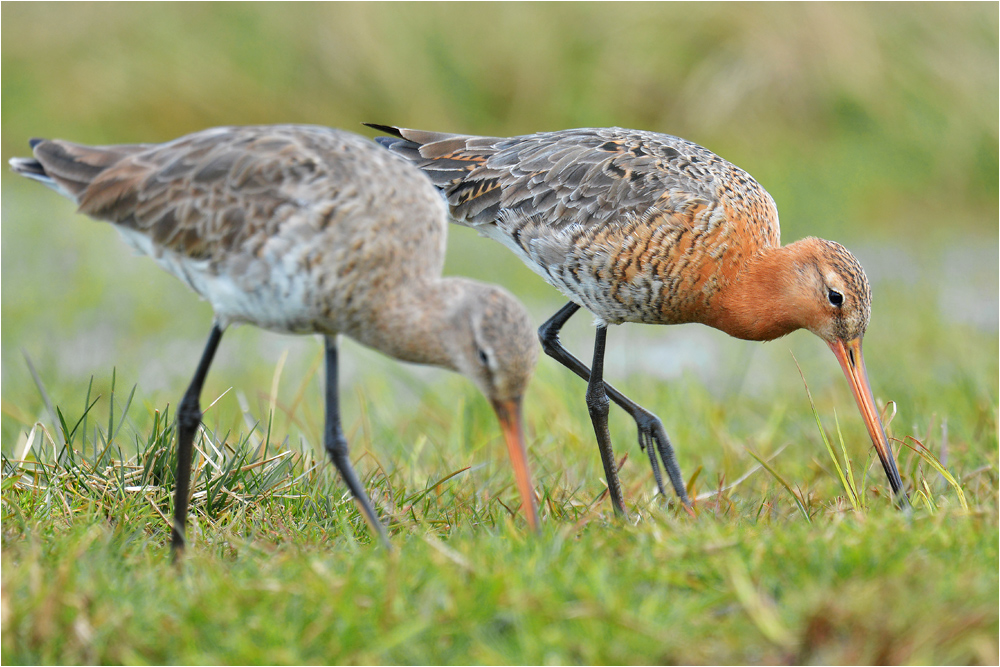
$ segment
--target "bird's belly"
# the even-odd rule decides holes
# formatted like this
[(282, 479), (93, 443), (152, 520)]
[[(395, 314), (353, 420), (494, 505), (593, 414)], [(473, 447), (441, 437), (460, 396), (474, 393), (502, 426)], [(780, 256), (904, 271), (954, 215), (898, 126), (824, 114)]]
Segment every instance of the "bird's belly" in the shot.
[(555, 273), (551, 282), (575, 301), (592, 312), (600, 320), (607, 324), (619, 324), (627, 322), (664, 325), (684, 323), (694, 321), (669, 288), (659, 277), (645, 274), (636, 276), (627, 281), (606, 280), (580, 269), (569, 266)]
[(687, 301), (694, 301), (697, 295), (680, 283), (682, 279), (668, 274), (662, 275), (652, 270), (639, 271), (633, 274), (623, 273), (621, 258), (613, 252), (593, 253), (592, 249), (553, 239), (551, 243), (530, 245), (528, 250), (493, 223), (476, 227), (481, 234), (498, 241), (509, 248), (530, 268), (572, 301), (581, 305), (606, 324), (620, 324), (626, 322), (653, 324), (676, 324), (694, 321), (687, 306)]
[[(335, 333), (338, 329), (330, 316), (334, 309), (317, 294), (315, 277), (302, 270), (293, 257), (267, 261), (252, 257), (236, 255), (218, 259), (194, 259), (156, 245), (144, 234), (122, 227), (117, 227), (127, 243), (140, 252), (149, 255), (159, 266), (179, 279), (195, 292), (210, 303), (221, 327), (236, 323), (247, 323), (281, 333)], [(323, 284), (325, 294), (335, 293), (334, 284)]]
[(604, 289), (597, 285), (585, 284), (565, 271), (567, 257), (552, 254), (544, 261), (539, 255), (529, 252), (509, 235), (492, 223), (476, 226), (480, 234), (501, 243), (509, 249), (529, 268), (558, 290), (569, 299), (583, 306), (600, 318), (610, 322), (607, 318), (611, 314), (601, 294)]

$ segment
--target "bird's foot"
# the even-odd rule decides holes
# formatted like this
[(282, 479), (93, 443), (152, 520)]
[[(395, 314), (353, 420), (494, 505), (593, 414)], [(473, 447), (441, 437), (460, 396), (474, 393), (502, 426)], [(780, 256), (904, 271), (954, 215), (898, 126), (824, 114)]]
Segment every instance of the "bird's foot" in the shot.
[(691, 505), (675, 455), (672, 445), (660, 419), (651, 413), (644, 410), (634, 416), (638, 430), (638, 439), (640, 447), (647, 452), (659, 493), (666, 498), (667, 494), (662, 477), (657, 459), (657, 454), (662, 461), (677, 496), (686, 507)]

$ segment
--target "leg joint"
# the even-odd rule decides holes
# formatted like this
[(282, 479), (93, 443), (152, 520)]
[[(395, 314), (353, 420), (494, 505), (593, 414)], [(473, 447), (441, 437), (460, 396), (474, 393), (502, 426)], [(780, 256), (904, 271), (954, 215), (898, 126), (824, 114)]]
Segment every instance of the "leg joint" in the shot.
[(546, 322), (538, 328), (538, 337), (541, 345), (544, 351), (551, 356), (551, 350), (561, 347), (559, 339), (559, 328), (551, 326), (551, 322)]
[(328, 432), (325, 441), (325, 447), (334, 460), (348, 460), (348, 442), (342, 433), (338, 432)]
[(605, 418), (609, 413), (609, 407), (610, 401), (601, 384), (594, 386), (589, 386), (586, 395), (586, 400), (589, 412), (592, 417), (598, 415)]
[(191, 430), (196, 429), (201, 422), (203, 416), (197, 396), (185, 395), (179, 405), (177, 416), (178, 423), (181, 428)]

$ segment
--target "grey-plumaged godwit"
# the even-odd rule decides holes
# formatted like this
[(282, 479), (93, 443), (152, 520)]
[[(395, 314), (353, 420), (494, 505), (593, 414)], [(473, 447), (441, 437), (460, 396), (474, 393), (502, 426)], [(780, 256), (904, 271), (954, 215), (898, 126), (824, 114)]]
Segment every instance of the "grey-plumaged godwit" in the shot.
[[(678, 496), (688, 502), (673, 450), (659, 419), (603, 382), (603, 362), (607, 325), (628, 322), (656, 324), (703, 323), (745, 340), (768, 341), (805, 327), (827, 342), (841, 364), (894, 493), (905, 504), (902, 482), (877, 411), (860, 348), (870, 315), (871, 290), (859, 261), (840, 244), (810, 237), (781, 247), (777, 210), (771, 197), (749, 174), (696, 144), (673, 136), (618, 128), (576, 129), (505, 138), (447, 134), (368, 124), (389, 135), (375, 140), (420, 167), (447, 197), (452, 219), (504, 244), (571, 301), (538, 330), (544, 350), (588, 382), (587, 399), (615, 509), (625, 512), (607, 427), (608, 395), (635, 419), (661, 493), (663, 486), (653, 448), (659, 452)], [(569, 353), (557, 339), (560, 328), (582, 305), (598, 318), (592, 371)]]
[(178, 465), (172, 543), (175, 558), (184, 546), (192, 443), (202, 417), (199, 401), (202, 385), (223, 332), (229, 324), (248, 323), (281, 333), (317, 333), (324, 336), (326, 352), (326, 448), (369, 523), (387, 546), (387, 534), (351, 464), (338, 410), (338, 333), (400, 360), (443, 367), (464, 374), (483, 392), (496, 411), (506, 440), (528, 523), (537, 530), (538, 518), (526, 456), (521, 413), (522, 399), (537, 359), (537, 344), (530, 318), (517, 300), (500, 288), (460, 278), (442, 278), (447, 222), (446, 205), (424, 174), (386, 150), (357, 135), (323, 127), (287, 125), (210, 128), (167, 143), (90, 147), (59, 140), (32, 140), (33, 158), (14, 158), (10, 162), (15, 172), (41, 182), (77, 203), (82, 214), (113, 223), (127, 241), (211, 303), (216, 318), (196, 373), (178, 408)]

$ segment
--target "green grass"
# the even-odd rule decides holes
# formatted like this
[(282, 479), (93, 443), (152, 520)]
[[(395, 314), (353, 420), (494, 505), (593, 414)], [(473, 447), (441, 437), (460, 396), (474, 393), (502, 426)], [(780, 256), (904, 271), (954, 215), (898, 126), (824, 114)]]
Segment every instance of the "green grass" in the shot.
[[(206, 384), (205, 437), (199, 443), (187, 557), (180, 573), (169, 564), (167, 523), (174, 472), (173, 412), (208, 334), (211, 310), (146, 258), (133, 256), (110, 227), (75, 216), (72, 205), (37, 185), (2, 174), (0, 445), (2, 456), (2, 663), (998, 663), (998, 355), (997, 350), (998, 8), (990, 3), (854, 4), (207, 4), (2, 3), (3, 158), (24, 154), (33, 135), (100, 143), (162, 141), (212, 125), (287, 122), (319, 123), (363, 132), (362, 120), (494, 135), (612, 124), (667, 132), (699, 142), (751, 172), (776, 197), (786, 242), (811, 234), (841, 241), (859, 256), (873, 284), (873, 318), (865, 338), (866, 363), (914, 510), (908, 516), (893, 509), (887, 483), (845, 382), (827, 348), (804, 332), (764, 345), (735, 341), (705, 327), (615, 327), (608, 336), (607, 377), (665, 421), (695, 503), (694, 516), (652, 494), (652, 477), (628, 417), (613, 409), (611, 429), (632, 521), (615, 520), (607, 500), (581, 381), (542, 358), (525, 403), (528, 446), (544, 523), (540, 536), (527, 533), (502, 439), (490, 408), (467, 382), (446, 372), (405, 367), (347, 341), (343, 345), (342, 412), (356, 467), (390, 523), (394, 552), (379, 549), (322, 450), (321, 346), (309, 337), (282, 337), (245, 327), (227, 331)], [(502, 284), (524, 301), (538, 324), (560, 307), (559, 296), (500, 246), (453, 227), (446, 272)], [(588, 358), (593, 329), (582, 314), (564, 329), (568, 348)]]
[[(180, 573), (169, 566), (167, 525), (173, 476), (172, 426), (167, 405), (153, 411), (138, 391), (113, 378), (114, 392), (81, 396), (80, 408), (58, 410), (72, 448), (56, 446), (51, 425), (34, 429), (31, 451), (3, 457), (3, 660), (8, 664), (64, 662), (375, 663), (534, 663), (795, 662), (990, 663), (997, 657), (997, 483), (995, 410), (984, 442), (964, 441), (951, 432), (949, 463), (970, 509), (933, 466), (904, 446), (899, 464), (916, 509), (908, 516), (893, 509), (877, 462), (868, 473), (863, 512), (853, 511), (815, 429), (776, 454), (775, 442), (788, 442), (787, 424), (811, 422), (804, 395), (772, 420), (754, 419), (766, 402), (748, 398), (749, 409), (727, 408), (705, 393), (689, 391), (683, 407), (687, 423), (710, 422), (725, 456), (673, 430), (688, 479), (701, 464), (711, 469), (694, 479), (695, 517), (650, 494), (651, 477), (623, 419), (614, 422), (619, 451), (631, 454), (622, 472), (633, 521), (616, 521), (604, 496), (582, 399), (582, 386), (543, 364), (529, 415), (531, 448), (544, 528), (533, 537), (516, 511), (517, 496), (488, 406), (457, 378), (425, 397), (422, 407), (393, 414), (362, 398), (350, 435), (365, 483), (391, 522), (393, 553), (380, 549), (315, 441), (290, 448), (274, 425), (294, 420), (280, 409), (269, 423), (263, 414), (234, 416), (251, 425), (229, 431), (221, 400), (207, 412), (205, 436), (198, 445), (189, 550)], [(790, 482), (780, 482), (761, 469), (731, 488), (727, 482), (756, 467), (753, 454), (738, 439), (746, 427), (746, 441), (770, 453), (769, 466)], [(666, 405), (673, 392), (641, 383), (653, 405)], [(867, 444), (847, 449), (856, 467), (864, 461)], [(958, 388), (948, 394), (955, 402), (982, 400)], [(924, 444), (940, 455), (941, 440), (933, 434)], [(374, 387), (386, 399), (392, 390)]]
[(229, 537), (225, 543), (193, 549), (182, 576), (172, 571), (164, 554), (150, 549), (146, 537), (131, 530), (114, 531), (97, 522), (65, 528), (59, 540), (25, 539), (17, 581), (5, 577), (4, 588), (10, 608), (5, 629), (5, 662), (440, 663), (624, 663), (721, 662), (938, 663), (991, 662), (995, 653), (995, 582), (964, 569), (951, 568), (940, 558), (996, 549), (982, 516), (926, 515), (909, 523), (899, 516), (877, 516), (864, 523), (830, 517), (817, 529), (744, 515), (740, 521), (703, 512), (696, 521), (657, 513), (637, 528), (604, 525), (547, 527), (540, 539), (529, 540), (511, 526), (460, 528), (444, 543), (433, 530), (396, 537), (397, 553), (387, 554), (373, 547), (306, 543), (297, 531), (278, 544)]

